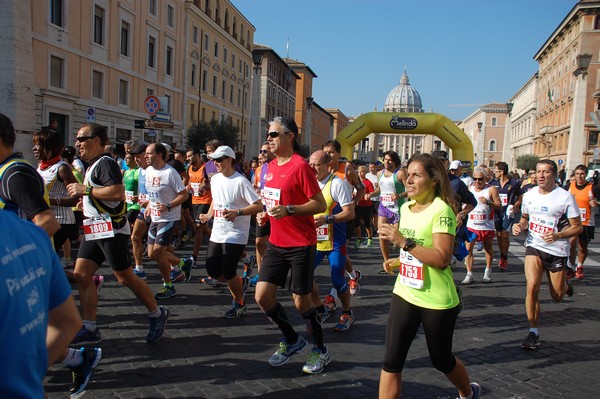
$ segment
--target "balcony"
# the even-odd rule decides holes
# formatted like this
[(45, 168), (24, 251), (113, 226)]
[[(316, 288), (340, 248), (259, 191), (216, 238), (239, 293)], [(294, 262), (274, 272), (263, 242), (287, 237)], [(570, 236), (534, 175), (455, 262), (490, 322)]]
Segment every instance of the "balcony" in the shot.
[(555, 131), (555, 127), (553, 126), (545, 126), (540, 128), (540, 135), (550, 134), (554, 132)]

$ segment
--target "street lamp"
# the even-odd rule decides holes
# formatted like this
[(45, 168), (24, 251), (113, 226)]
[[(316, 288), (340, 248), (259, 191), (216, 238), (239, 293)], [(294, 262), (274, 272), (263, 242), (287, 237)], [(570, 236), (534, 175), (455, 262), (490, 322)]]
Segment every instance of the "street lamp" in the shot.
[(484, 152), (484, 146), (482, 134), (482, 130), (483, 122), (479, 121), (481, 122), (477, 122), (478, 132), (478, 142), (477, 149), (478, 157), (480, 165), (479, 166), (483, 165), (485, 160), (484, 157), (483, 150)]
[(260, 113), (261, 105), (260, 75), (262, 71), (262, 67), (263, 53), (255, 50), (252, 53), (253, 65), (254, 63), (253, 72), (253, 91), (252, 106), (251, 108), (253, 131), (250, 133), (255, 134), (254, 140), (249, 136), (249, 153), (255, 156), (258, 152), (263, 142), (261, 132), (261, 117)]
[(587, 74), (587, 70), (591, 61), (592, 57), (592, 54), (586, 53), (584, 54), (580, 54), (576, 56), (576, 60), (578, 68), (573, 72), (574, 76), (577, 77), (580, 75), (583, 75), (584, 79)]
[(306, 135), (305, 142), (308, 146), (309, 147), (309, 151), (312, 151), (311, 143), (312, 117), (312, 107), (314, 100), (315, 99), (311, 96), (310, 96), (306, 98), (307, 113), (306, 111), (306, 126), (305, 131)]
[(511, 135), (512, 128), (511, 124), (512, 120), (511, 119), (511, 115), (513, 108), (514, 104), (510, 102), (506, 103), (507, 112), (507, 116), (505, 122), (504, 137), (503, 141), (502, 154), (502, 161), (506, 162), (510, 165), (511, 169), (514, 167), (511, 154), (511, 150), (512, 134)]

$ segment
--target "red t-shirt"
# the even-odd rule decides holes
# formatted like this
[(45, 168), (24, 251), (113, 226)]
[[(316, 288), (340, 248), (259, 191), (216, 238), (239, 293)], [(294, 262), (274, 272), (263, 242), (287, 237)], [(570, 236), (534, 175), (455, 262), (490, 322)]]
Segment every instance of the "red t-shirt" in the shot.
[[(279, 205), (301, 205), (307, 203), (309, 199), (321, 192), (316, 179), (315, 174), (306, 161), (301, 156), (294, 154), (286, 164), (279, 166), (276, 159), (269, 163), (264, 190), (264, 197), (267, 209)], [(312, 245), (316, 245), (316, 231), (313, 215), (299, 216), (285, 216), (278, 220), (270, 216), (271, 230), (269, 240), (271, 244), (280, 247), (298, 247)]]
[[(365, 194), (368, 194), (374, 191), (374, 187), (371, 181), (367, 179), (362, 180), (362, 182), (365, 187)], [(362, 199), (358, 202), (358, 206), (365, 207), (370, 207), (372, 204), (372, 200), (366, 200)]]

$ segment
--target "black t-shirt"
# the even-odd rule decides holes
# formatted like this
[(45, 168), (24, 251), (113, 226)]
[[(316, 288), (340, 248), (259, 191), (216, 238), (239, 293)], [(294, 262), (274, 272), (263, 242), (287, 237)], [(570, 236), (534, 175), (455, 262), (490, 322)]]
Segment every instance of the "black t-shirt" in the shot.
[[(34, 168), (23, 160), (21, 163), (10, 165), (4, 172), (1, 177), (0, 186), (0, 196), (5, 203), (11, 203), (17, 206), (28, 220), (32, 220), (36, 215), (50, 208), (44, 197), (45, 191), (45, 186), (43, 180)], [(19, 159), (16, 155), (12, 155), (2, 163), (8, 162), (13, 159)]]
[(467, 204), (477, 207), (477, 201), (475, 197), (469, 190), (465, 183), (459, 178), (453, 174), (448, 174), (448, 176), (451, 188), (455, 194), (459, 205), (463, 204)]
[(91, 182), (104, 187), (119, 184), (123, 184), (123, 178), (120, 167), (118, 166), (117, 162), (112, 159), (109, 154), (104, 154), (90, 161), (90, 165), (94, 165), (96, 162), (98, 163), (94, 168), (90, 177)]

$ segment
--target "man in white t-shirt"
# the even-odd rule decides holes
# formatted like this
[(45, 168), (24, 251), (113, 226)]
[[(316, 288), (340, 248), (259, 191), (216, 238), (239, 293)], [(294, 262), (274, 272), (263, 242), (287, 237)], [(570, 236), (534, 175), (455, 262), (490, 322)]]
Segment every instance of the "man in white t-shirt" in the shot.
[(538, 322), (540, 309), (539, 294), (542, 279), (544, 274), (548, 274), (550, 294), (555, 301), (560, 301), (566, 293), (569, 297), (573, 295), (573, 285), (567, 278), (567, 259), (569, 255), (569, 237), (575, 237), (581, 233), (582, 227), (579, 209), (572, 195), (555, 184), (557, 173), (557, 164), (553, 161), (545, 159), (538, 162), (536, 169), (538, 186), (533, 188), (524, 195), (521, 207), (522, 216), (518, 224), (513, 225), (513, 234), (518, 236), (522, 231), (529, 230), (526, 241), (525, 274), (527, 283), (526, 310), (530, 326), (530, 332), (521, 345), (523, 349), (535, 349), (539, 344)]
[(146, 150), (146, 159), (149, 165), (146, 171), (146, 187), (149, 202), (145, 212), (146, 216), (150, 216), (152, 220), (148, 233), (148, 254), (150, 258), (156, 261), (164, 281), (162, 289), (154, 296), (158, 299), (166, 299), (176, 295), (172, 280), (178, 276), (179, 270), (175, 270), (171, 274), (171, 265), (178, 265), (183, 273), (185, 281), (189, 281), (191, 277), (191, 268), (193, 264), (193, 259), (180, 259), (168, 250), (181, 217), (181, 204), (186, 201), (189, 195), (178, 172), (164, 161), (168, 156), (166, 147), (158, 142), (148, 146)]

